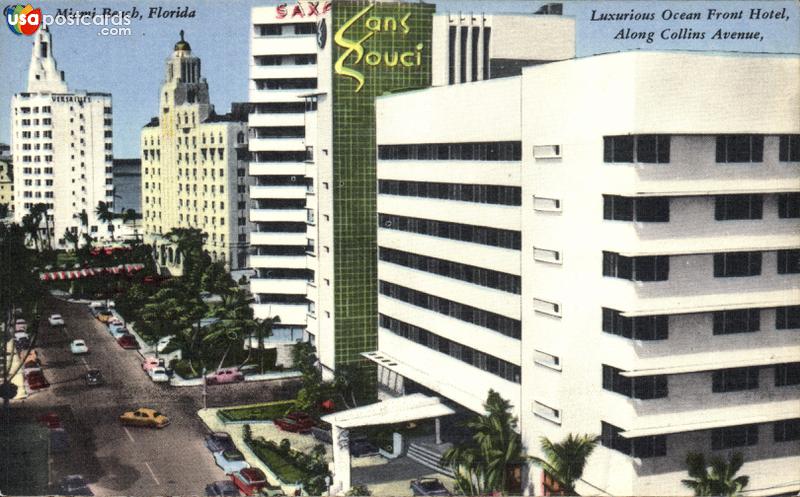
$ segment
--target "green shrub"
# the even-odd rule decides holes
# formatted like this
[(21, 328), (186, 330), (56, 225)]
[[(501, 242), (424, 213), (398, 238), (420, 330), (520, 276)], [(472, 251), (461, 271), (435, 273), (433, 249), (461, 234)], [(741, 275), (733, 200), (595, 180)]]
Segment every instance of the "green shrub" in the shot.
[(219, 417), (226, 421), (269, 421), (282, 416), (291, 411), (295, 410), (295, 403), (292, 399), (287, 401), (279, 401), (238, 408), (224, 409), (218, 411)]
[(243, 439), (245, 443), (250, 444), (252, 440), (252, 433), (251, 426), (248, 424), (244, 424), (242, 429), (242, 433)]
[(289, 452), (291, 448), (291, 444), (289, 440), (285, 438), (280, 441), (279, 448), (280, 452), (284, 454), (289, 454)]
[(281, 481), (285, 483), (291, 483), (305, 480), (311, 476), (302, 468), (296, 466), (293, 461), (280, 452), (276, 444), (270, 441), (257, 440), (253, 440), (247, 444), (262, 462), (272, 470)]
[(348, 496), (372, 496), (371, 492), (365, 484), (359, 484), (352, 487), (345, 495)]
[(170, 362), (170, 366), (174, 371), (175, 373), (185, 379), (199, 378), (201, 374), (193, 373), (189, 365), (188, 361), (184, 360), (173, 360)]

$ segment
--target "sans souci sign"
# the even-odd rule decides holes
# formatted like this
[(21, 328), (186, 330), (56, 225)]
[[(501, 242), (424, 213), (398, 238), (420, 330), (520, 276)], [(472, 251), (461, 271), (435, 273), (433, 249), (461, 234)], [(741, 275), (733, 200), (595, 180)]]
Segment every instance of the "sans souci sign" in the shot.
[[(368, 41), (384, 33), (394, 33), (401, 36), (406, 36), (411, 32), (409, 21), (412, 14), (410, 12), (400, 16), (381, 16), (369, 15), (376, 4), (370, 4), (361, 10), (341, 26), (334, 35), (334, 43), (344, 50), (334, 65), (334, 72), (338, 75), (356, 80), (357, 85), (354, 92), (359, 92), (364, 85), (365, 81), (364, 73), (358, 67), (363, 65), (374, 67), (397, 68), (421, 66), (423, 61), (422, 52), (424, 48), (424, 43), (418, 43), (409, 50), (404, 51), (396, 50), (370, 50)], [(366, 32), (358, 38), (349, 38), (351, 29), (362, 24)]]

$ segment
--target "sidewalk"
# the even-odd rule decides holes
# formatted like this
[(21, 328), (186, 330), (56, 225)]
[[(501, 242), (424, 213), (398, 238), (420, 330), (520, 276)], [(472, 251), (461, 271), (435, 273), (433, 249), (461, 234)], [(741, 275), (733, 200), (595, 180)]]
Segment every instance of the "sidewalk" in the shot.
[[(25, 384), (21, 367), (17, 374), (11, 378), (11, 382), (18, 387), (17, 393), (13, 400), (19, 400), (27, 398), (28, 396), (27, 390)], [(5, 346), (6, 360), (10, 357), (11, 361), (10, 371), (14, 371), (15, 369), (19, 368), (21, 364), (21, 360), (15, 350), (14, 342), (10, 340)]]

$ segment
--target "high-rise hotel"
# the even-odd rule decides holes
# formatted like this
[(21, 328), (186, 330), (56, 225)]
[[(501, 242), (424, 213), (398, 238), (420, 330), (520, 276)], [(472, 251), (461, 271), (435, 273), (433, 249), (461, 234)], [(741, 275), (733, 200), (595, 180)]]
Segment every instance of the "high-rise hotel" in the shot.
[[(689, 451), (723, 457), (738, 451), (746, 460), (739, 474), (750, 476), (748, 494), (775, 495), (800, 491), (800, 223), (800, 109), (799, 57), (787, 56), (625, 52), (524, 68), (521, 76), (379, 97), (377, 102), (379, 346), (366, 356), (377, 363), (384, 388), (400, 393), (422, 392), (445, 398), (478, 413), (490, 387), (515, 404), (526, 454), (541, 456), (540, 436), (561, 442), (568, 434), (585, 433), (602, 437), (576, 489), (583, 495), (685, 495), (686, 457)], [(532, 469), (525, 491), (539, 494), (555, 490), (546, 476)]]
[[(14, 220), (19, 223), (35, 204), (45, 204), (48, 209), (40, 227), (42, 239), (50, 238), (54, 247), (65, 246), (63, 234), (67, 230), (101, 240), (110, 238), (108, 227), (96, 218), (95, 211), (100, 201), (113, 204), (113, 182), (112, 103), (111, 94), (69, 90), (65, 81), (63, 71), (59, 71), (53, 53), (52, 33), (43, 26), (33, 37), (33, 47), (29, 69), (27, 91), (13, 95), (11, 122), (12, 154), (14, 166)], [(81, 212), (86, 212), (87, 225), (81, 222)]]
[[(475, 81), (519, 73), (522, 67), (574, 56), (574, 19), (554, 15), (485, 15), (477, 13), (435, 14), (433, 4), (343, 1), (332, 3), (301, 2), (287, 6), (253, 8), (252, 14), (250, 90), (250, 174), (253, 178), (250, 218), (254, 224), (250, 261), (256, 273), (251, 282), (256, 317), (280, 316), (274, 335), (289, 340), (307, 338), (315, 344), (325, 371), (329, 373), (340, 363), (364, 362), (361, 353), (377, 348), (376, 159), (374, 109), (376, 95)], [(515, 34), (521, 30), (533, 36), (536, 42), (521, 44)], [(364, 57), (357, 57), (353, 44), (363, 37)]]
[(227, 269), (236, 270), (246, 266), (249, 229), (247, 218), (247, 142), (246, 105), (234, 104), (231, 113), (218, 116), (209, 101), (208, 83), (201, 75), (201, 60), (192, 54), (191, 46), (182, 38), (175, 44), (173, 52), (167, 59), (165, 79), (160, 92), (159, 115), (143, 128), (141, 134), (141, 167), (143, 222), (146, 243), (154, 245), (155, 254), (160, 265), (173, 273), (180, 273), (182, 266), (181, 255), (171, 241), (165, 237), (173, 228), (196, 228), (207, 234), (204, 249), (214, 261), (224, 262)]

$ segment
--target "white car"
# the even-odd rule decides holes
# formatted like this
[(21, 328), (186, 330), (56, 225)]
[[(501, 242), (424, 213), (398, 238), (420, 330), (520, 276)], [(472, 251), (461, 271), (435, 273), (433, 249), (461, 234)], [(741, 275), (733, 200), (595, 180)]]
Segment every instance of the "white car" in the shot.
[(216, 464), (223, 470), (226, 475), (229, 475), (237, 471), (250, 467), (249, 463), (244, 460), (244, 455), (239, 451), (235, 449), (231, 450), (227, 450), (214, 452), (213, 456)]
[(64, 326), (65, 324), (63, 317), (59, 314), (52, 314), (48, 319), (50, 326), (56, 327), (57, 326)]
[(82, 354), (87, 354), (89, 351), (87, 346), (84, 340), (80, 339), (76, 339), (71, 342), (70, 347), (71, 352), (75, 355)]
[(30, 337), (26, 331), (16, 331), (14, 334), (14, 340), (25, 339), (29, 341)]
[(175, 337), (171, 335), (162, 338), (158, 341), (157, 346), (157, 351), (158, 353), (162, 353), (165, 351), (171, 340), (171, 339)]
[(153, 382), (160, 383), (169, 382), (169, 378), (164, 367), (156, 367), (148, 370), (148, 374)]

